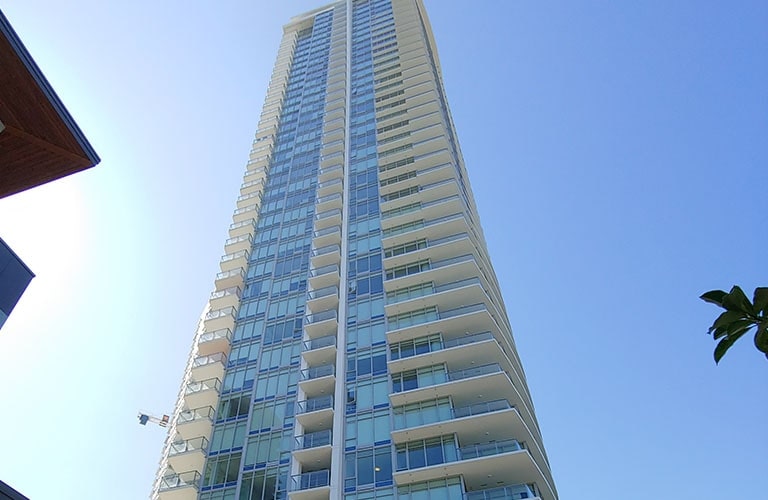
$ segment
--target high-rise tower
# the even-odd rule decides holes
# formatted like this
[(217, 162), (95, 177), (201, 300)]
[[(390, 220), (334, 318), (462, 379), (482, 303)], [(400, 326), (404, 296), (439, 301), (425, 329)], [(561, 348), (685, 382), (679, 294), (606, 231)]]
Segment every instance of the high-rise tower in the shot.
[(292, 19), (286, 27), (213, 292), (198, 327), (152, 495), (159, 500), (366, 499), (558, 499), (497, 281), (489, 257), (445, 96), (435, 44), (421, 0), (342, 0)]

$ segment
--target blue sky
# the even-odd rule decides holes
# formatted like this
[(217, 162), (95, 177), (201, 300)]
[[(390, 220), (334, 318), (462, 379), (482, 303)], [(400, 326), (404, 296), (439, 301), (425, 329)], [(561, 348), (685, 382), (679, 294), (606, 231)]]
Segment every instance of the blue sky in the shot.
[[(573, 2), (425, 0), (436, 36), (447, 92), (491, 253), (529, 381), (561, 499), (630, 500), (656, 495), (677, 499), (762, 498), (768, 488), (767, 363), (744, 338), (716, 368), (710, 356), (715, 343), (704, 333), (718, 311), (696, 297), (711, 288), (768, 286), (766, 182), (768, 178), (768, 4), (759, 1)], [(103, 160), (96, 169), (0, 201), (0, 234), (38, 275), (0, 333), (0, 477), (34, 499), (134, 499), (148, 496), (165, 436), (162, 429), (137, 425), (137, 409), (171, 412), (198, 315), (210, 293), (284, 22), (322, 2), (135, 2), (0, 0), (0, 6)]]

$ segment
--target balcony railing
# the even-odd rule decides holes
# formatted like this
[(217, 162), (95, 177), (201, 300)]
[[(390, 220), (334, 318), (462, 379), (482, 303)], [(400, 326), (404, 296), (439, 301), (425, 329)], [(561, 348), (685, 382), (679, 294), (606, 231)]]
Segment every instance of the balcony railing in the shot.
[(523, 484), (518, 485), (506, 486), (478, 491), (466, 492), (462, 500), (522, 500), (537, 497), (533, 487)]
[(209, 441), (204, 437), (200, 437), (184, 441), (171, 443), (169, 450), (169, 454), (171, 456), (193, 451), (200, 450), (204, 452), (207, 452)]
[(219, 362), (225, 364), (226, 364), (226, 356), (222, 353), (216, 353), (206, 356), (200, 356), (194, 359), (192, 366), (194, 368), (205, 366), (210, 364)]
[(204, 408), (199, 408), (191, 410), (186, 410), (179, 413), (178, 423), (185, 423), (200, 420), (214, 420), (215, 412), (212, 407), (206, 407)]
[(308, 449), (312, 448), (329, 445), (332, 443), (332, 436), (330, 428), (329, 430), (325, 430), (302, 435), (296, 437), (295, 448), (293, 449), (300, 450)]
[(340, 226), (333, 226), (326, 228), (315, 231), (314, 230), (313, 237), (316, 238), (321, 237), (330, 234), (341, 231)]
[(330, 310), (322, 311), (321, 312), (312, 314), (305, 317), (305, 324), (313, 324), (328, 320), (337, 318), (337, 311), (334, 309)]
[[(496, 373), (503, 372), (501, 366), (497, 363), (487, 365), (449, 372), (437, 372), (427, 379), (430, 382), (421, 384), (416, 381), (411, 380), (406, 383), (398, 382), (393, 385), (392, 393), (400, 393), (455, 381)], [(392, 374), (393, 381), (397, 381), (400, 374)]]
[(455, 381), (489, 374), (501, 372), (503, 371), (501, 366), (497, 363), (487, 364), (487, 365), (449, 372), (447, 374), (449, 381)]
[(221, 381), (217, 378), (212, 378), (198, 382), (191, 382), (186, 386), (185, 391), (185, 395), (193, 394), (204, 391), (209, 390), (214, 390), (219, 392), (221, 387)]
[(235, 286), (234, 287), (230, 287), (223, 290), (216, 290), (212, 292), (210, 298), (211, 300), (234, 295), (240, 298), (240, 294), (241, 292), (239, 287)]
[(333, 264), (314, 269), (310, 269), (310, 277), (315, 277), (335, 272), (337, 275), (339, 272), (339, 268), (338, 264)]
[(330, 471), (326, 469), (324, 470), (309, 472), (298, 475), (292, 477), (292, 490), (303, 490), (327, 486), (329, 485)]
[(301, 414), (333, 408), (333, 397), (329, 395), (297, 402), (297, 409), (296, 414)]
[(336, 340), (337, 340), (335, 335), (330, 335), (308, 340), (303, 343), (304, 350), (307, 351), (323, 348), (336, 345)]
[(470, 445), (460, 448), (459, 453), (461, 460), (466, 460), (516, 451), (525, 449), (523, 445), (514, 439), (502, 441)]
[(330, 286), (315, 290), (311, 290), (308, 294), (308, 300), (313, 300), (332, 295), (338, 296), (339, 291), (337, 286)]
[(230, 316), (234, 316), (236, 313), (236, 309), (233, 307), (225, 307), (227, 308), (218, 309), (208, 312), (205, 316), (205, 320), (215, 319)]
[(397, 319), (398, 316), (390, 317), (387, 326), (387, 331), (389, 332), (409, 327), (441, 320), (485, 310), (488, 310), (485, 304), (481, 303), (468, 306), (464, 306), (447, 310), (440, 310), (434, 315), (413, 316), (407, 319)]
[(392, 346), (391, 355), (391, 360), (403, 359), (419, 355), (443, 350), (459, 346), (482, 342), (494, 339), (492, 332), (484, 332), (460, 337), (446, 341), (441, 339), (432, 340), (427, 337), (423, 337), (412, 340), (399, 343)]
[(465, 417), (478, 415), (515, 408), (505, 400), (496, 400), (455, 408), (439, 408), (435, 407), (429, 411), (422, 409), (411, 411), (402, 411), (402, 407), (394, 409), (394, 426), (395, 430), (399, 430), (442, 422)]
[(477, 277), (473, 277), (437, 286), (426, 286), (420, 287), (406, 293), (398, 293), (398, 290), (387, 294), (387, 304), (393, 304), (402, 302), (416, 298), (452, 290), (473, 285), (482, 285), (482, 281)]
[(187, 487), (191, 486), (192, 487), (197, 488), (201, 478), (200, 472), (194, 471), (190, 471), (166, 476), (162, 478), (159, 487), (159, 491), (163, 491), (178, 488)]
[(221, 329), (211, 332), (205, 332), (201, 335), (198, 343), (201, 344), (217, 340), (224, 339), (231, 341), (232, 337), (232, 332), (228, 329)]
[(310, 380), (324, 377), (328, 376), (335, 375), (335, 365), (333, 364), (324, 365), (310, 368), (301, 371), (301, 380)]

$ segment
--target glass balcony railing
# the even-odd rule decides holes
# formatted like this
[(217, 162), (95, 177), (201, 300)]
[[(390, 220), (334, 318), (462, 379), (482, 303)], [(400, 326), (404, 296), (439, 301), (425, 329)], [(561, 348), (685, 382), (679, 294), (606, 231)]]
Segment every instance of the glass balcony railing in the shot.
[(515, 439), (501, 441), (469, 445), (459, 449), (459, 453), (461, 460), (465, 460), (489, 456), (521, 450), (526, 448)]
[(175, 442), (171, 443), (169, 450), (169, 455), (172, 456), (180, 454), (199, 450), (203, 452), (207, 452), (209, 441), (204, 437), (200, 437), (185, 441)]
[(329, 286), (324, 288), (309, 291), (308, 296), (308, 300), (312, 300), (334, 295), (338, 296), (339, 291), (337, 286)]
[(309, 340), (304, 342), (303, 345), (305, 351), (309, 351), (314, 350), (336, 345), (336, 340), (337, 340), (335, 335), (329, 335)]
[(242, 250), (237, 252), (227, 254), (222, 257), (220, 262), (223, 263), (242, 258), (248, 258), (248, 253), (246, 250)]
[(236, 313), (236, 309), (233, 307), (225, 307), (227, 308), (218, 309), (210, 311), (205, 315), (205, 320), (209, 320), (214, 319), (230, 316), (234, 317)]
[(253, 219), (237, 222), (232, 223), (229, 227), (230, 230), (233, 230), (238, 229), (244, 227), (248, 227), (251, 229), (255, 229), (255, 220)]
[(198, 344), (202, 344), (222, 339), (227, 339), (225, 340), (231, 341), (232, 337), (232, 332), (228, 329), (221, 329), (211, 332), (204, 332), (200, 337)]
[(343, 182), (340, 178), (336, 178), (334, 179), (319, 183), (317, 186), (317, 189), (320, 190), (335, 186), (339, 186), (340, 188), (343, 183)]
[(401, 315), (389, 316), (386, 330), (389, 332), (409, 327), (433, 322), (480, 311), (487, 310), (486, 305), (481, 303), (468, 306), (464, 306), (447, 310), (440, 310), (433, 314), (413, 315), (409, 315), (406, 317), (401, 317)]
[(240, 294), (241, 292), (239, 287), (235, 286), (236, 287), (230, 287), (223, 290), (216, 290), (212, 292), (210, 298), (211, 300), (235, 295), (238, 298), (240, 298)]
[(163, 491), (173, 489), (185, 487), (192, 487), (197, 488), (201, 478), (200, 472), (195, 471), (186, 472), (177, 474), (169, 475), (162, 478), (159, 487), (159, 491)]
[(522, 500), (537, 497), (532, 486), (522, 484), (520, 485), (514, 485), (469, 492), (465, 493), (463, 500)]
[(446, 372), (442, 370), (436, 371), (429, 377), (420, 378), (413, 376), (403, 377), (403, 374), (409, 375), (405, 372), (392, 374), (393, 385), (392, 390), (393, 393), (401, 393), (447, 383), (490, 374), (499, 373), (503, 373), (501, 366), (497, 363), (485, 365), (461, 370)]
[(473, 285), (482, 285), (481, 279), (473, 277), (437, 286), (426, 286), (423, 284), (417, 287), (412, 287), (405, 290), (397, 290), (387, 294), (387, 304), (393, 304), (402, 302), (416, 298), (452, 290)]
[(460, 418), (505, 410), (513, 408), (513, 406), (506, 400), (501, 399), (488, 402), (477, 403), (453, 409), (453, 418)]
[(452, 408), (447, 406), (439, 405), (412, 407), (413, 405), (402, 407), (397, 407), (393, 409), (394, 420), (394, 426), (395, 430), (399, 430), (442, 422), (465, 417), (479, 415), (514, 408), (505, 400), (495, 400), (495, 401), (479, 403), (462, 407)]
[(443, 340), (439, 338), (423, 337), (412, 340), (399, 343), (391, 346), (391, 359), (394, 360), (407, 358), (427, 353), (439, 351), (459, 346), (482, 342), (494, 339), (492, 332), (483, 332), (475, 334), (468, 335), (448, 340)]
[(316, 231), (314, 231), (313, 236), (314, 238), (318, 238), (324, 236), (334, 233), (338, 233), (342, 232), (340, 226), (332, 226), (327, 228), (326, 228)]
[(192, 366), (194, 368), (200, 367), (219, 362), (225, 364), (226, 364), (226, 355), (220, 352), (205, 356), (200, 356), (194, 359)]
[(342, 200), (342, 195), (339, 193), (334, 193), (329, 195), (320, 197), (316, 199), (315, 203), (317, 205), (331, 201), (336, 200)]
[(335, 375), (335, 364), (326, 364), (328, 365), (323, 365), (306, 369), (301, 371), (301, 380), (311, 380), (328, 376)]
[(331, 395), (308, 399), (304, 401), (297, 402), (297, 409), (296, 414), (301, 414), (333, 408), (333, 398)]
[(195, 394), (203, 391), (210, 390), (214, 390), (219, 392), (221, 387), (221, 383), (219, 379), (215, 378), (208, 379), (198, 382), (193, 381), (188, 384), (185, 389), (185, 395)]
[(333, 264), (325, 266), (318, 268), (310, 269), (310, 277), (315, 277), (323, 275), (330, 273), (334, 273), (339, 274), (339, 268), (338, 264)]
[(337, 319), (337, 310), (333, 309), (305, 316), (305, 324), (313, 324), (332, 319)]
[(311, 257), (315, 257), (332, 253), (336, 253), (340, 252), (340, 245), (329, 245), (324, 247), (312, 250)]
[(191, 410), (185, 410), (179, 414), (178, 423), (181, 424), (201, 420), (213, 420), (215, 415), (215, 410), (211, 407), (204, 407)]
[(333, 209), (318, 213), (315, 216), (315, 220), (319, 221), (325, 219), (336, 216), (341, 217), (342, 213), (341, 209), (335, 208), (337, 209)]
[(461, 370), (453, 371), (447, 373), (448, 381), (454, 381), (501, 372), (503, 371), (501, 367), (498, 363), (489, 364)]
[(244, 272), (242, 268), (237, 268), (239, 269), (235, 269), (218, 273), (217, 272), (216, 279), (217, 281), (232, 278), (239, 278), (244, 279)]
[(292, 476), (292, 490), (304, 490), (327, 486), (329, 485), (330, 471), (326, 469), (318, 471), (304, 473), (296, 476)]
[(330, 445), (332, 442), (332, 436), (330, 428), (329, 430), (325, 430), (302, 435), (296, 437), (295, 450), (301, 450)]
[(232, 238), (230, 238), (225, 241), (225, 247), (231, 245), (244, 242), (248, 242), (250, 243), (252, 242), (252, 238), (250, 234), (245, 234)]

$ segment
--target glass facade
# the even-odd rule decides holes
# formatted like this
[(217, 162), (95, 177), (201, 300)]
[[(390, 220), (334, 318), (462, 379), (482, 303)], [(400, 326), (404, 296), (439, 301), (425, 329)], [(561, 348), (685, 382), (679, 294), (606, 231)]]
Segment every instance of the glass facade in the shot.
[(198, 327), (152, 496), (161, 500), (366, 499), (557, 498), (536, 419), (499, 290), (488, 256), (444, 93), (432, 35), (421, 0), (343, 0), (292, 19), (285, 31), (213, 290)]

